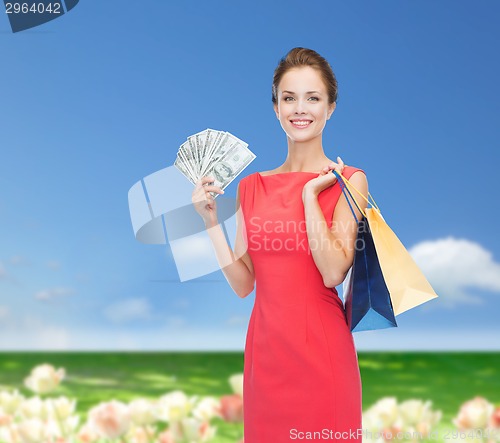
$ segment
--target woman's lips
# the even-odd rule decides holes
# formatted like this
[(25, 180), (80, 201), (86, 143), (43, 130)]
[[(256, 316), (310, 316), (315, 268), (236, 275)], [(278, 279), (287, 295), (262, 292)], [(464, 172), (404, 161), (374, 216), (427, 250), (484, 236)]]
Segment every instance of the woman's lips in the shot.
[(312, 122), (310, 121), (291, 121), (292, 125), (296, 128), (301, 129), (307, 128)]

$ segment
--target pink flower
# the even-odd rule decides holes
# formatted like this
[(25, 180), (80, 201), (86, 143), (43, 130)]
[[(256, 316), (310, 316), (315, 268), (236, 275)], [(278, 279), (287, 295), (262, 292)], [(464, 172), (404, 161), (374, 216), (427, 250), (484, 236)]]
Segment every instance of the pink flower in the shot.
[(381, 433), (382, 435), (384, 440), (389, 441), (395, 439), (396, 439), (398, 432), (402, 432), (402, 428), (394, 425), (394, 426), (386, 428), (383, 429)]
[(77, 436), (78, 440), (84, 443), (92, 443), (98, 440), (99, 436), (89, 423), (85, 423), (81, 428), (77, 434)]
[(7, 414), (0, 410), (0, 427), (2, 426), (6, 426), (10, 425), (13, 421), (13, 417), (11, 415)]
[(233, 394), (231, 395), (225, 395), (220, 398), (220, 413), (223, 419), (228, 422), (243, 422), (243, 401), (242, 397), (238, 394)]
[(452, 420), (459, 430), (474, 429), (484, 429), (487, 425), (488, 421), (494, 410), (494, 405), (490, 403), (484, 398), (478, 396), (462, 404), (457, 417)]
[(489, 422), (489, 427), (494, 428), (500, 428), (500, 407), (496, 407), (491, 416)]
[(114, 400), (109, 402), (100, 404), (89, 411), (89, 422), (100, 436), (113, 439), (120, 437), (128, 430), (131, 421), (129, 409), (124, 403)]
[(158, 439), (158, 443), (175, 443), (175, 441), (172, 433), (170, 430), (166, 430), (159, 434)]

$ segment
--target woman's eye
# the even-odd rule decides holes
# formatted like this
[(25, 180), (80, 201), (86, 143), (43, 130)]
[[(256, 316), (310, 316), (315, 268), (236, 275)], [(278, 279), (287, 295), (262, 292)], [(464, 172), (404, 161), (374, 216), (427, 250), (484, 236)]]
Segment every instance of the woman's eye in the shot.
[[(287, 99), (293, 99), (293, 97), (289, 96), (287, 97), (286, 98), (285, 96), (284, 101), (291, 101)], [(319, 98), (317, 97), (311, 97), (309, 98), (316, 100), (314, 101), (319, 101)]]

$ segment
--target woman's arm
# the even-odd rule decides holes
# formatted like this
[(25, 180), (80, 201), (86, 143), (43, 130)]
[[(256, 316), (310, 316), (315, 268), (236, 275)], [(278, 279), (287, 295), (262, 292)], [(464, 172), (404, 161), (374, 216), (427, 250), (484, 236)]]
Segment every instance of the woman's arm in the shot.
[(193, 203), (205, 222), (205, 226), (214, 248), (219, 265), (226, 279), (233, 290), (239, 297), (244, 298), (253, 291), (255, 282), (253, 267), (250, 256), (246, 251), (246, 243), (244, 239), (242, 229), (244, 223), (240, 208), (239, 185), (237, 189), (236, 206), (236, 214), (237, 224), (235, 246), (234, 253), (228, 244), (221, 226), (218, 222), (216, 215), (216, 207), (215, 200), (210, 196), (209, 191), (218, 191), (216, 186), (202, 186), (203, 180), (193, 193)]
[[(354, 260), (355, 246), (355, 241), (357, 237), (357, 225), (343, 192), (340, 196), (334, 211), (331, 229), (329, 229), (318, 201), (318, 192), (305, 186), (303, 196), (307, 234), (312, 255), (316, 265), (322, 276), (326, 287), (335, 287), (343, 282)], [(361, 171), (356, 171), (349, 180), (366, 198), (368, 194), (368, 185), (366, 175)], [(366, 210), (367, 202), (360, 195), (353, 194), (362, 210)], [(359, 221), (363, 216), (358, 210), (355, 205), (351, 203)]]

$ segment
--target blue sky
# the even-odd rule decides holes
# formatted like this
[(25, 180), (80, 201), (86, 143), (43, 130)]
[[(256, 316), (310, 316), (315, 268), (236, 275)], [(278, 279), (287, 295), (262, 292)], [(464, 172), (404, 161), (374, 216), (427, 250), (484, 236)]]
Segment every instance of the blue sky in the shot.
[[(181, 284), (168, 246), (144, 245), (134, 238), (127, 201), (128, 189), (141, 178), (173, 164), (178, 147), (190, 135), (209, 127), (230, 132), (247, 142), (257, 157), (242, 175), (276, 168), (286, 157), (286, 137), (274, 115), (271, 100), (272, 73), (280, 58), (295, 45), (312, 48), (328, 59), (337, 76), (340, 91), (336, 110), (325, 129), (323, 143), (326, 155), (366, 170), (371, 190), (387, 221), (421, 266), (440, 297), (397, 317), (399, 328), (353, 334), (359, 350), (398, 349), (499, 349), (500, 269), (500, 238), (495, 230), (499, 214), (496, 182), (500, 139), (498, 128), (500, 95), (498, 50), (500, 5), (495, 1), (472, 2), (460, 1), (318, 1), (305, 5), (299, 1), (255, 2), (99, 2), (83, 0), (69, 14), (34, 29), (12, 34), (6, 17), (0, 17), (1, 93), (0, 110), (0, 221), (0, 349), (227, 349), (242, 350), (255, 293), (242, 300), (232, 292), (221, 271)], [(226, 189), (227, 197), (235, 194), (237, 180)]]

